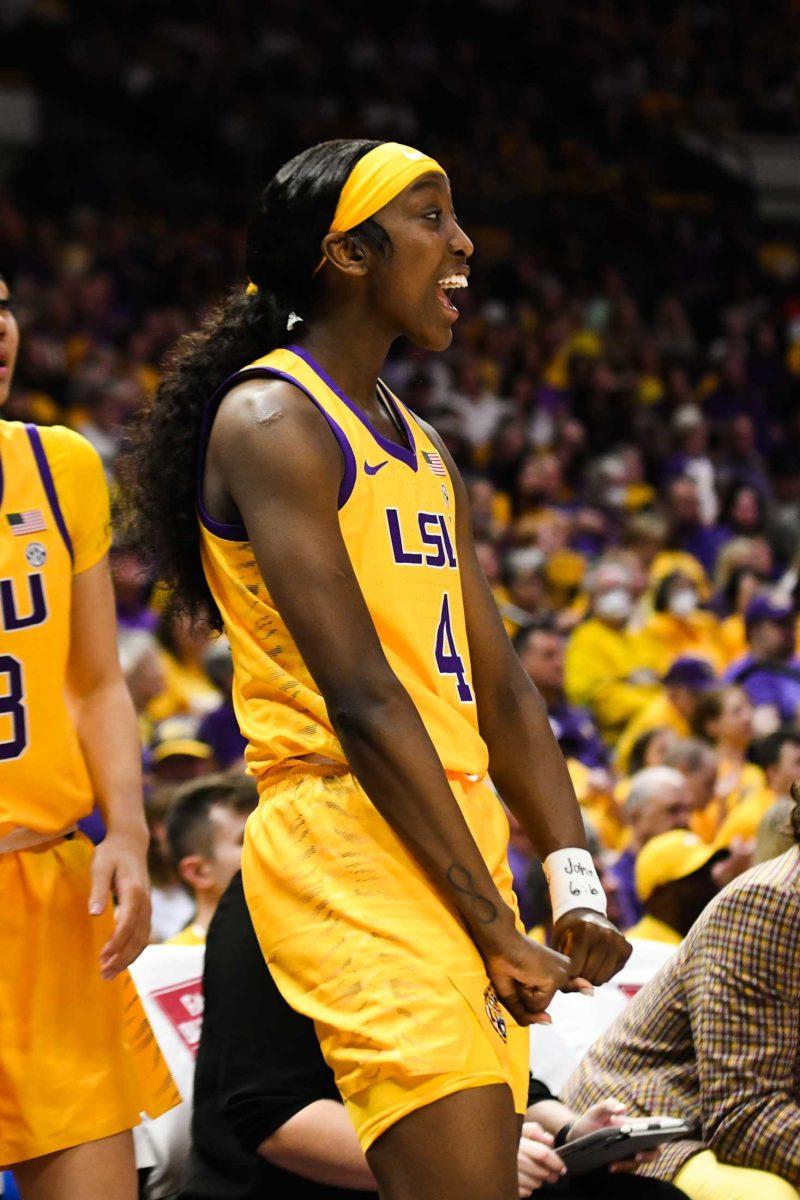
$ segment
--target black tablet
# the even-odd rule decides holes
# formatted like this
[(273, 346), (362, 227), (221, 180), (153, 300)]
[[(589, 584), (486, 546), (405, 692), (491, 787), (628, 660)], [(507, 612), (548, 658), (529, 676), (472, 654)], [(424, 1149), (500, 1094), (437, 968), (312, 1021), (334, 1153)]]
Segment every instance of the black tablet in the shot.
[(691, 1127), (679, 1118), (653, 1116), (627, 1120), (622, 1126), (605, 1128), (567, 1143), (556, 1151), (567, 1167), (569, 1174), (576, 1175), (586, 1173), (617, 1161), (628, 1159), (639, 1153), (691, 1135)]

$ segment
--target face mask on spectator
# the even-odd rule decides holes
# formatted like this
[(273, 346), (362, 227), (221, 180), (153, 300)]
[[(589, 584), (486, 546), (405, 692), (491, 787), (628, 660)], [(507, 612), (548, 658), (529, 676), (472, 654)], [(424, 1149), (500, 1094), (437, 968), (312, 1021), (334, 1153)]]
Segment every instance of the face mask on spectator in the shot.
[(678, 617), (684, 617), (689, 615), (697, 608), (698, 602), (698, 594), (693, 588), (681, 588), (672, 595), (668, 602), (668, 608), (669, 612)]
[(604, 619), (617, 622), (625, 621), (630, 617), (633, 607), (633, 602), (629, 592), (625, 588), (620, 587), (609, 590), (596, 598), (594, 607), (598, 616)]

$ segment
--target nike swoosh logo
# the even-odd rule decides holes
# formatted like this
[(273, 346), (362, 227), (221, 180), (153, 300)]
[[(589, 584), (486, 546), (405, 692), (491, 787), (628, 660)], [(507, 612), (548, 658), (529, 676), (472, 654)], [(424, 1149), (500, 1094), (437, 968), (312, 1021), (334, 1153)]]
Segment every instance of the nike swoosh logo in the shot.
[(365, 461), (364, 466), (365, 472), (370, 475), (375, 475), (383, 467), (387, 465), (388, 460), (384, 460), (373, 467)]

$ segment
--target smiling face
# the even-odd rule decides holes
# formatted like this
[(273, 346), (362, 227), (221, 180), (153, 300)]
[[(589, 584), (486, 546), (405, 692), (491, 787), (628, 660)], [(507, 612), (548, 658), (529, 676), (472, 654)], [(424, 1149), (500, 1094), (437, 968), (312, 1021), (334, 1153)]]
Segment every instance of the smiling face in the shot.
[(19, 329), (11, 307), (10, 295), (8, 287), (4, 280), (0, 276), (0, 406), (6, 402), (9, 394), (15, 366), (19, 341)]
[[(458, 311), (451, 298), (468, 285), (469, 268), (467, 262), (473, 251), (473, 245), (458, 223), (453, 210), (449, 182), (443, 174), (432, 172), (419, 177), (373, 217), (391, 238), (392, 252), (386, 257), (370, 249), (360, 255), (361, 269), (354, 271), (346, 266), (346, 246), (341, 245), (349, 235), (331, 234), (325, 240), (337, 266), (362, 279), (371, 317), (389, 330), (392, 336), (405, 336), (415, 344), (427, 350), (443, 350), (449, 346)], [(338, 242), (345, 257), (340, 259), (335, 246)]]

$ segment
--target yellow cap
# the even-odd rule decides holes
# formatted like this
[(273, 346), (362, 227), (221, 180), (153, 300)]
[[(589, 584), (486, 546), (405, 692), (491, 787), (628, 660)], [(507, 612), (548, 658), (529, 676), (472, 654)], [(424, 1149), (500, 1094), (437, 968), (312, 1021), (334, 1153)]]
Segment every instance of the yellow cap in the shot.
[(635, 880), (636, 890), (642, 902), (646, 902), (658, 886), (687, 877), (704, 866), (721, 851), (719, 845), (706, 843), (697, 835), (687, 830), (679, 829), (658, 835), (645, 844), (637, 857), (635, 867)]

